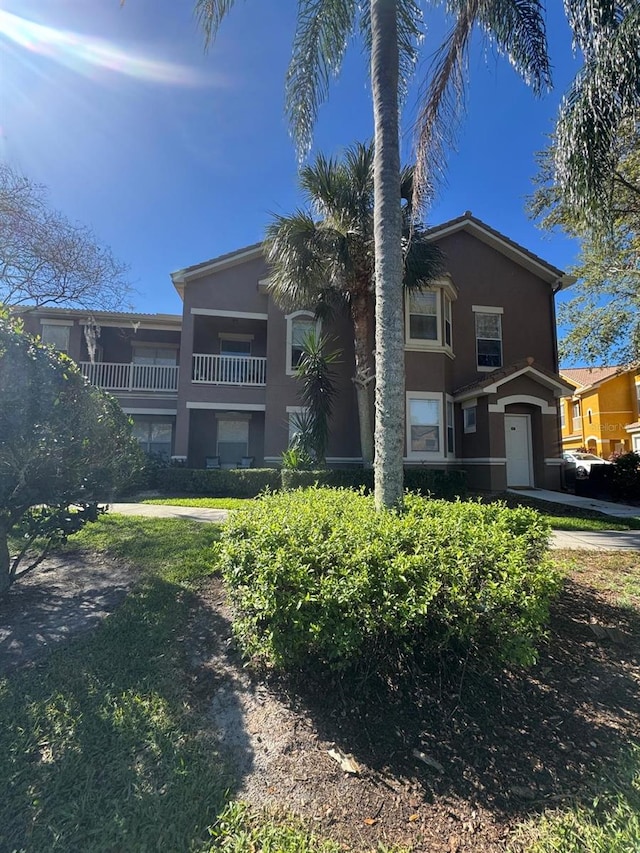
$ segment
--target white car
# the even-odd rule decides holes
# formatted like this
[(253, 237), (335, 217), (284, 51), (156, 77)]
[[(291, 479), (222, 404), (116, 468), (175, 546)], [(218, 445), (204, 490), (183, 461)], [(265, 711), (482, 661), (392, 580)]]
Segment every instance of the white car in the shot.
[(564, 451), (563, 456), (565, 462), (575, 466), (575, 476), (579, 479), (586, 479), (589, 475), (592, 466), (601, 464), (608, 465), (613, 464), (608, 461), (603, 459), (592, 453), (576, 451)]

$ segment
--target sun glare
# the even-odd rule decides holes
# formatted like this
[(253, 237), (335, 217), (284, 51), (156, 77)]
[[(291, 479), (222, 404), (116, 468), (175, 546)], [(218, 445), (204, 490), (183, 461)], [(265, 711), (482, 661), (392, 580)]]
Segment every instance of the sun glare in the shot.
[(81, 74), (87, 74), (93, 70), (102, 70), (149, 82), (182, 86), (206, 85), (210, 80), (195, 70), (180, 64), (155, 60), (149, 57), (123, 50), (110, 41), (35, 23), (0, 9), (0, 36), (4, 36), (21, 47), (35, 54), (44, 56)]

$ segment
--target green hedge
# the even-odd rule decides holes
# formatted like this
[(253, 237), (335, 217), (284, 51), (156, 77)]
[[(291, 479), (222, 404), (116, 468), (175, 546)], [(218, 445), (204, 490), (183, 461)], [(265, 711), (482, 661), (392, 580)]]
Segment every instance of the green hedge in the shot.
[[(287, 489), (305, 488), (316, 485), (339, 488), (363, 488), (368, 492), (373, 490), (373, 471), (360, 469), (326, 469), (314, 471), (290, 470), (282, 469), (282, 488)], [(467, 497), (466, 471), (444, 471), (418, 467), (407, 467), (404, 471), (404, 485), (406, 490), (449, 500)]]
[(536, 511), (526, 508), (508, 510), (504, 504), (454, 503), (407, 495), (404, 510), (375, 512), (372, 497), (344, 489), (315, 488), (270, 494), (235, 512), (226, 524), (220, 549), (220, 563), (236, 614), (235, 627), (244, 651), (276, 667), (302, 667), (319, 663), (341, 668), (375, 660), (380, 668), (408, 650), (424, 653), (450, 645), (471, 647), (505, 660), (528, 663), (535, 659), (535, 647), (548, 616), (548, 604), (559, 582), (546, 557), (549, 528)]
[(251, 498), (256, 496), (267, 489), (276, 490), (280, 488), (280, 470), (267, 468), (235, 469), (192, 469), (176, 467), (169, 467), (158, 473), (157, 488), (168, 494), (196, 494), (204, 496), (229, 497), (242, 497)]
[[(156, 488), (168, 494), (194, 494), (221, 497), (255, 497), (267, 489), (271, 491), (305, 488), (316, 485), (338, 488), (363, 489), (368, 492), (373, 491), (373, 471), (361, 469), (325, 469), (314, 471), (279, 469), (193, 469), (177, 467), (156, 467), (154, 471), (153, 483), (144, 486)], [(408, 490), (437, 498), (452, 500), (466, 497), (466, 473), (459, 471), (446, 472), (421, 468), (406, 468), (405, 473), (405, 486)]]

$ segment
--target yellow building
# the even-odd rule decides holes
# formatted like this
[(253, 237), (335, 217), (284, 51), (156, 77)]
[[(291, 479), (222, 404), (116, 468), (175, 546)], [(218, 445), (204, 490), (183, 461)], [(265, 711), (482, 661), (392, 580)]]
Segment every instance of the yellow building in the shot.
[(596, 368), (569, 368), (560, 370), (561, 376), (576, 388), (572, 398), (560, 400), (563, 450), (575, 450), (583, 448), (606, 459), (613, 453), (634, 450), (640, 453), (640, 368), (619, 367), (615, 366)]

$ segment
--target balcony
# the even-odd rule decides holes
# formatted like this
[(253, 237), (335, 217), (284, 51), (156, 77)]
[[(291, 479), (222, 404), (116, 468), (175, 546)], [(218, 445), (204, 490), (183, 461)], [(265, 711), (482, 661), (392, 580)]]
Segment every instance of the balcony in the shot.
[(193, 353), (193, 365), (192, 382), (200, 384), (242, 385), (251, 386), (266, 386), (266, 357), (235, 356)]
[(581, 433), (582, 429), (582, 420), (581, 416), (574, 416), (572, 419), (572, 426), (573, 434)]
[(102, 362), (96, 363), (80, 362), (79, 366), (83, 374), (91, 384), (108, 391), (117, 392), (177, 392), (179, 367), (175, 365), (151, 365), (131, 363), (116, 363)]

